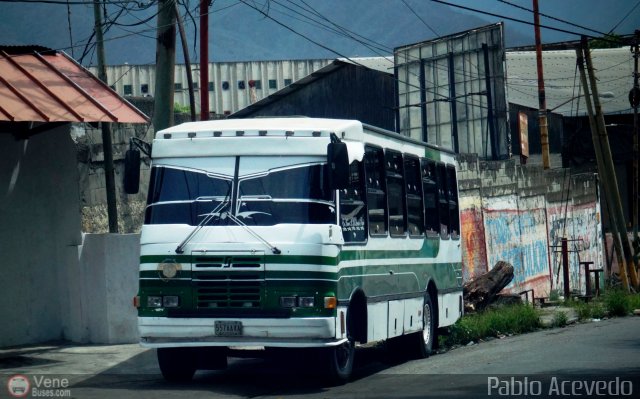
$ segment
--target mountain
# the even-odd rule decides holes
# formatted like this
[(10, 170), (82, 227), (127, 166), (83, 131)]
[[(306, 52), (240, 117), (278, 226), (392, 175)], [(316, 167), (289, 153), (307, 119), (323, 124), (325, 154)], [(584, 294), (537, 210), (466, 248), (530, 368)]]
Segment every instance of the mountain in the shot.
[[(496, 22), (498, 18), (483, 15), (432, 2), (411, 0), (216, 0), (210, 8), (210, 59), (214, 61), (240, 61), (282, 59), (302, 59), (389, 55), (395, 47), (441, 36)], [(88, 2), (84, 4), (71, 4), (68, 11), (66, 4), (35, 4), (0, 2), (0, 35), (3, 45), (20, 44), (37, 44), (57, 49), (62, 49), (87, 65), (95, 65), (95, 54), (91, 51), (83, 57), (84, 44), (91, 35), (94, 21), (93, 6)], [(115, 20), (119, 25), (112, 25), (105, 35), (107, 60), (109, 64), (140, 64), (155, 63), (155, 35), (157, 6), (150, 0), (107, 5), (107, 21)], [(507, 47), (532, 44), (533, 28), (527, 25), (505, 21), (505, 40)], [(185, 25), (189, 41), (190, 58), (197, 59), (194, 44), (197, 22), (198, 0), (184, 0), (194, 18), (185, 15)], [(456, 3), (464, 3), (496, 13), (505, 13), (505, 4), (495, 1), (479, 1), (463, 0)], [(532, 18), (524, 11), (515, 9), (520, 18)], [(178, 43), (177, 55), (178, 62), (182, 62), (182, 51)], [(74, 46), (70, 49), (69, 17)], [(622, 8), (616, 1), (609, 9)], [(264, 12), (268, 17), (260, 13), (255, 8)], [(422, 18), (424, 24), (414, 13)]]

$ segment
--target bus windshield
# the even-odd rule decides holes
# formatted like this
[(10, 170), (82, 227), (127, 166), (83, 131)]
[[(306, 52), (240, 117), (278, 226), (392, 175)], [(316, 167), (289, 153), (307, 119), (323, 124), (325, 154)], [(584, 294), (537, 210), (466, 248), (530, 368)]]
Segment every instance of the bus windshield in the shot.
[(206, 225), (231, 225), (235, 224), (224, 215), (229, 211), (247, 226), (268, 226), (285, 223), (294, 224), (325, 224), (336, 223), (334, 194), (326, 188), (325, 166), (321, 163), (307, 163), (290, 166), (279, 166), (269, 169), (260, 166), (264, 163), (264, 157), (256, 162), (255, 157), (240, 157), (238, 170), (234, 177), (203, 170), (183, 168), (171, 165), (161, 165), (152, 167), (147, 209), (145, 215), (145, 224), (185, 224), (196, 226), (214, 210), (218, 213), (208, 220)]

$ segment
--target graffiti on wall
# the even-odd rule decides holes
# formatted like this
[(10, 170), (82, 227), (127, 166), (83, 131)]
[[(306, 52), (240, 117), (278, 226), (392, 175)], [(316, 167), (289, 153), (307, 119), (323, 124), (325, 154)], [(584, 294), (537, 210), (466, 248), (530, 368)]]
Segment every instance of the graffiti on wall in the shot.
[(569, 204), (548, 207), (549, 227), (549, 241), (554, 249), (551, 254), (551, 262), (553, 273), (553, 281), (554, 287), (562, 287), (563, 283), (562, 264), (562, 255), (560, 251), (561, 240), (564, 236), (568, 239), (569, 255), (569, 274), (571, 290), (585, 292), (585, 283), (584, 269), (579, 266), (581, 261), (593, 261), (591, 268), (595, 269), (604, 267), (600, 214), (598, 201), (589, 203), (576, 206)]
[(548, 291), (549, 272), (548, 263), (548, 253), (546, 227), (546, 212), (544, 208), (529, 208), (519, 209), (520, 205), (526, 206), (531, 204), (519, 203), (529, 200), (519, 199), (515, 196), (491, 198), (485, 205), (483, 216), (486, 234), (486, 248), (488, 261), (491, 266), (501, 260), (511, 263), (514, 268), (514, 278), (511, 284), (507, 287), (508, 291), (517, 293), (524, 290), (533, 289), (540, 293)]
[(463, 265), (463, 278), (465, 282), (488, 271), (487, 259), (485, 245), (485, 236), (480, 196), (472, 197), (460, 197), (461, 215), (461, 228), (463, 239), (462, 253)]

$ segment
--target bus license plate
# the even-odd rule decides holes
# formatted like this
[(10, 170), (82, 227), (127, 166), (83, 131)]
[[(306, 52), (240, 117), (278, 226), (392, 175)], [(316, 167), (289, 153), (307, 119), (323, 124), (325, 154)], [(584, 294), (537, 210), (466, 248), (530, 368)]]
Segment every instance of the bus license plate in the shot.
[(238, 321), (215, 321), (214, 326), (216, 336), (238, 336), (242, 335), (243, 327), (242, 322)]

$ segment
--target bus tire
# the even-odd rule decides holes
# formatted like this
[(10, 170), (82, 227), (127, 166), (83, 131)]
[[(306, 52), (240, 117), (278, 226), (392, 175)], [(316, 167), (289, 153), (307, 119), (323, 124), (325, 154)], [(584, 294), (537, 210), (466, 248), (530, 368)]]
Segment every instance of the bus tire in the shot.
[(430, 294), (428, 292), (425, 296), (422, 310), (423, 326), (423, 330), (417, 333), (410, 334), (406, 337), (409, 342), (410, 353), (415, 357), (421, 359), (428, 357), (432, 352), (435, 345), (434, 343), (437, 338), (436, 329), (435, 311), (433, 302)]
[(350, 379), (353, 369), (355, 354), (355, 343), (350, 337), (345, 342), (339, 345), (324, 349), (328, 382), (332, 384), (344, 384)]
[(194, 357), (192, 348), (157, 348), (157, 356), (160, 369), (164, 379), (170, 382), (186, 382), (192, 379), (196, 370)]

